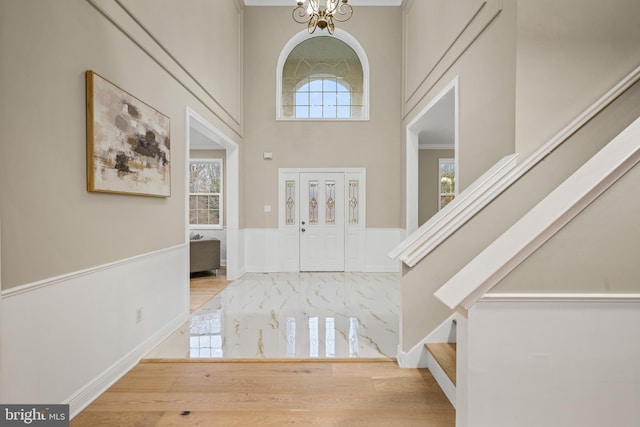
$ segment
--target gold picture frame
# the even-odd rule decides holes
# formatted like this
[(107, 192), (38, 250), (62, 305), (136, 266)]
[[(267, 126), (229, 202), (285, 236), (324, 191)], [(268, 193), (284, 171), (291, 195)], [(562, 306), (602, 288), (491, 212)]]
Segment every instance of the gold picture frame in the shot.
[(96, 192), (163, 197), (171, 197), (170, 119), (166, 116), (98, 74), (91, 70), (86, 70), (87, 130), (87, 191)]

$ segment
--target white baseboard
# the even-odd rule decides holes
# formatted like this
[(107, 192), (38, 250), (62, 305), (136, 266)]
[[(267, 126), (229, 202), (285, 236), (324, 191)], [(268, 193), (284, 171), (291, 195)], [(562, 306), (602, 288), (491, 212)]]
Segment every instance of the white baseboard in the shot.
[(427, 356), (427, 352), (424, 346), (426, 340), (417, 344), (410, 350), (406, 352), (402, 351), (400, 344), (398, 347), (397, 357), (396, 355), (397, 362), (400, 368), (427, 368), (428, 363)]

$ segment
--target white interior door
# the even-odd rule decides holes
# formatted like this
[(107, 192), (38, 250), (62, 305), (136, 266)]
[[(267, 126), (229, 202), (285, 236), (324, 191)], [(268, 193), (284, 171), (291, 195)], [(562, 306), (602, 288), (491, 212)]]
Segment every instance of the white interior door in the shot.
[(345, 267), (345, 194), (344, 173), (314, 172), (314, 173), (300, 173), (300, 235), (300, 271), (344, 271)]

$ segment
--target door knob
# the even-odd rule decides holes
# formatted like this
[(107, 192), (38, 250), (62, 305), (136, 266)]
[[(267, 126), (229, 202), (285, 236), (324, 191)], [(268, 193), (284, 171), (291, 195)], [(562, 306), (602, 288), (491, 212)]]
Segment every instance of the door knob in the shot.
[(305, 221), (301, 221), (303, 222), (300, 224), (305, 225), (306, 224)]
[(304, 232), (307, 230), (304, 228), (302, 228), (301, 231)]

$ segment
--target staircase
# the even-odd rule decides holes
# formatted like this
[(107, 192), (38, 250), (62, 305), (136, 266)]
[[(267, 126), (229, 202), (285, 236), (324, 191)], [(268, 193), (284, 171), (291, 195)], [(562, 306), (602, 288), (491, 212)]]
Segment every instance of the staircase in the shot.
[[(460, 270), (475, 274), (476, 270), (465, 269), (469, 260), (473, 260), (575, 172), (640, 115), (640, 67), (637, 67), (535, 152), (525, 159), (519, 159), (514, 155), (505, 157), (475, 182), (466, 188), (449, 204), (430, 219), (389, 254), (391, 258), (399, 260), (406, 266), (402, 279), (403, 298), (408, 302), (403, 305), (401, 317), (402, 331), (398, 358), (404, 367), (418, 366), (425, 352), (424, 342), (451, 342), (446, 339), (432, 339), (431, 334), (453, 313), (442, 304), (442, 292), (437, 292), (453, 277), (461, 279)], [(464, 280), (455, 280), (459, 284)], [(455, 307), (455, 303), (447, 306)]]
[[(608, 204), (619, 203), (618, 212), (627, 212), (618, 224), (629, 224), (628, 230), (616, 227), (617, 236), (637, 230), (634, 219), (640, 206), (632, 196), (625, 205), (620, 197), (634, 193), (640, 174), (640, 66), (533, 155), (513, 166), (513, 158), (506, 159), (448, 209), (444, 208), (390, 254), (406, 264), (402, 281), (404, 302), (401, 320), (407, 325), (399, 347), (398, 360), (402, 367), (427, 366), (456, 410), (457, 425), (466, 426), (471, 418), (478, 425), (605, 425), (601, 414), (614, 414), (620, 425), (636, 425), (628, 422), (636, 416), (625, 372), (637, 365), (640, 341), (625, 339), (633, 334), (630, 320), (619, 322), (640, 304), (640, 293), (632, 280), (618, 282), (617, 295), (591, 277), (572, 282), (574, 269), (566, 267), (566, 273), (539, 281), (556, 285), (551, 292), (530, 278), (543, 277), (545, 262), (562, 244), (593, 232), (593, 224), (599, 224)], [(599, 348), (592, 348), (593, 336), (585, 330), (601, 330), (600, 339), (613, 344), (621, 340), (629, 347), (624, 351), (599, 353)], [(615, 247), (621, 256), (638, 250), (637, 240), (627, 245), (627, 253), (619, 246), (588, 245), (601, 251), (603, 260)], [(544, 411), (528, 413), (524, 424), (519, 403), (535, 399)], [(510, 404), (497, 414), (486, 411), (497, 397)], [(609, 412), (598, 410), (591, 402), (599, 395), (608, 404)], [(508, 357), (501, 354), (504, 341), (509, 339)], [(589, 369), (595, 360), (604, 362), (593, 371)], [(571, 260), (579, 268), (581, 260), (577, 255)], [(570, 406), (562, 397), (573, 395)], [(582, 253), (582, 247), (575, 247), (572, 254)], [(525, 376), (528, 387), (519, 387)], [(559, 173), (548, 180), (550, 170)], [(442, 303), (452, 311), (441, 311)], [(612, 261), (604, 267), (618, 265)], [(420, 338), (420, 327), (426, 333)]]

